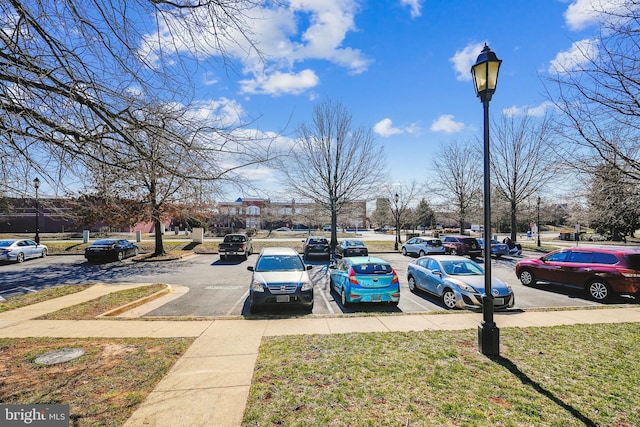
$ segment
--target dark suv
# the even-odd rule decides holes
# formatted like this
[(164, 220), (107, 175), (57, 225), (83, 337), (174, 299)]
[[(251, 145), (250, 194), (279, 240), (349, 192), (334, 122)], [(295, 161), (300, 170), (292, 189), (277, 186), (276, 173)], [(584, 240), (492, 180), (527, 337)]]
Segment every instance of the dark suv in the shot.
[(532, 286), (539, 282), (543, 282), (580, 288), (586, 290), (590, 297), (597, 301), (605, 301), (614, 294), (628, 294), (635, 295), (636, 300), (640, 299), (640, 250), (593, 248), (580, 248), (576, 247), (556, 250), (538, 258), (521, 260), (516, 266), (515, 273), (524, 286)]
[(322, 236), (308, 236), (303, 242), (303, 252), (305, 259), (316, 256), (317, 257), (330, 258), (330, 246), (328, 241), (326, 237)]
[(464, 236), (445, 236), (440, 239), (448, 254), (457, 255), (467, 255), (473, 259), (482, 256), (482, 249), (476, 238)]

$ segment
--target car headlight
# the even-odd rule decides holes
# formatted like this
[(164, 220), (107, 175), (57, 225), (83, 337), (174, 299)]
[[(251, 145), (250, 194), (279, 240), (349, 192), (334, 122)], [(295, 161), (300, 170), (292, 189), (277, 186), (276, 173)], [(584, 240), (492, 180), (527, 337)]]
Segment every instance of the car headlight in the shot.
[(457, 284), (459, 288), (467, 292), (476, 293), (477, 291), (472, 287), (463, 282), (458, 282)]
[(301, 291), (307, 291), (312, 289), (312, 282), (307, 280), (302, 283)]
[(264, 287), (263, 283), (257, 280), (254, 280), (251, 285), (251, 290), (253, 290), (255, 292), (264, 292)]

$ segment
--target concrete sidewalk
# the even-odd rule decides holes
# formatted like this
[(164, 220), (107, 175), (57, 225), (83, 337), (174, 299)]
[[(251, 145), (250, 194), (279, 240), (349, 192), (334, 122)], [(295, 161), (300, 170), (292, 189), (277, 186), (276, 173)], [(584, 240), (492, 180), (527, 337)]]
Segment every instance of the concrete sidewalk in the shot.
[[(283, 335), (469, 329), (476, 329), (482, 318), (482, 313), (465, 312), (449, 312), (442, 314), (393, 315), (358, 317), (353, 316), (327, 317), (310, 316), (305, 318), (288, 319), (163, 321), (131, 320), (186, 292), (185, 288), (174, 288), (172, 293), (121, 315), (123, 320), (50, 321), (34, 319), (46, 313), (140, 284), (128, 285), (96, 285), (82, 292), (0, 314), (0, 338), (42, 337), (196, 337), (195, 341), (170, 370), (126, 423), (125, 427), (153, 426), (158, 427), (237, 426), (241, 424), (262, 337)], [(597, 309), (523, 312), (496, 312), (495, 319), (499, 327), (527, 327), (581, 324), (640, 322), (640, 305)]]

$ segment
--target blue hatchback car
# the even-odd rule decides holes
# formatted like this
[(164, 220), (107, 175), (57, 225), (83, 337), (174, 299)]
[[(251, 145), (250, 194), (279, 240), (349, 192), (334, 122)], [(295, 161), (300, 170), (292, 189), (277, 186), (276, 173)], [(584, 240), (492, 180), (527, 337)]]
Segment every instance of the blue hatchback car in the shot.
[(364, 256), (358, 257), (344, 257), (335, 264), (330, 266), (330, 288), (339, 295), (343, 306), (353, 303), (366, 302), (385, 302), (397, 305), (400, 299), (400, 285), (398, 275), (388, 262), (380, 258)]

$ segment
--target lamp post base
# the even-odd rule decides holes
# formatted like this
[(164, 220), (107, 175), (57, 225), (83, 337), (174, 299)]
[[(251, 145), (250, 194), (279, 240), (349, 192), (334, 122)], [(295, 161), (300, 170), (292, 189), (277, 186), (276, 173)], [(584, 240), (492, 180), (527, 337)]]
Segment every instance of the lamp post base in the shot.
[(478, 348), (481, 353), (488, 356), (498, 356), (500, 343), (499, 334), (499, 329), (495, 323), (482, 321), (478, 327)]

